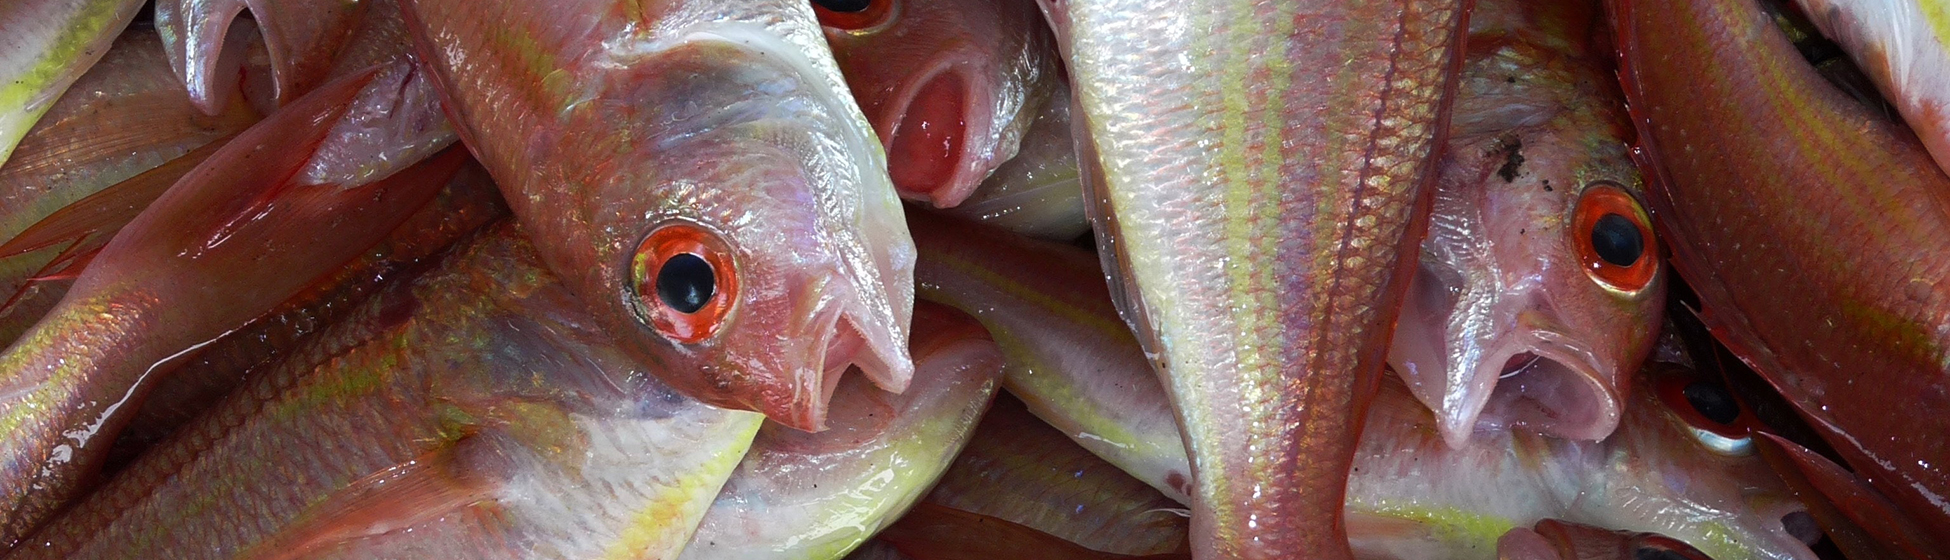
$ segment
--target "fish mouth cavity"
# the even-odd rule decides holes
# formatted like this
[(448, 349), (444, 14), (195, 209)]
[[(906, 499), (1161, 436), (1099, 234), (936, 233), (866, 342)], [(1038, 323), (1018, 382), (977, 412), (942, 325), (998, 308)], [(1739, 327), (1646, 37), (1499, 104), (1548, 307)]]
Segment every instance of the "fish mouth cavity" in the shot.
[(953, 207), (971, 194), (978, 182), (970, 177), (974, 166), (970, 130), (971, 123), (987, 121), (975, 117), (981, 106), (971, 102), (977, 93), (961, 59), (951, 58), (936, 63), (923, 77), (904, 85), (895, 102), (887, 108), (884, 134), (889, 172), (896, 188), (904, 198), (923, 200), (939, 208)]
[(1603, 439), (1616, 428), (1620, 414), (1618, 399), (1613, 389), (1604, 386), (1604, 376), (1599, 369), (1581, 360), (1544, 348), (1555, 344), (1526, 342), (1494, 355), (1479, 366), (1486, 370), (1493, 367), (1497, 377), (1480, 414), (1480, 421), (1502, 426), (1522, 426), (1552, 436), (1589, 441)]

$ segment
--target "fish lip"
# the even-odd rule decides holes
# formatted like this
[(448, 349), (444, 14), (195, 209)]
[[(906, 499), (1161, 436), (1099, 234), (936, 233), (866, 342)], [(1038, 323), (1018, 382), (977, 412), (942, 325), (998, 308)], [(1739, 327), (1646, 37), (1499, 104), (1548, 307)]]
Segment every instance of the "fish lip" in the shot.
[(891, 393), (903, 393), (911, 382), (913, 366), (904, 353), (886, 347), (899, 341), (875, 341), (859, 325), (869, 317), (864, 304), (849, 291), (827, 299), (807, 324), (813, 335), (812, 354), (798, 368), (799, 374), (792, 393), (791, 417), (778, 420), (788, 426), (808, 432), (825, 431), (830, 402), (840, 382), (848, 372), (857, 370), (876, 386)]
[(1451, 448), (1463, 448), (1486, 413), (1490, 413), (1499, 396), (1506, 398), (1505, 403), (1513, 404), (1524, 398), (1508, 394), (1515, 389), (1506, 379), (1506, 374), (1533, 374), (1520, 369), (1516, 372), (1505, 371), (1512, 359), (1528, 354), (1536, 359), (1547, 360), (1554, 369), (1531, 369), (1529, 372), (1568, 375), (1571, 380), (1583, 382), (1573, 386), (1592, 398), (1586, 403), (1597, 407), (1584, 422), (1572, 426), (1553, 424), (1538, 430), (1554, 436), (1589, 441), (1601, 440), (1616, 429), (1622, 416), (1620, 388), (1604, 383), (1614, 372), (1602, 365), (1596, 354), (1574, 338), (1552, 330), (1533, 328), (1522, 328), (1498, 339), (1467, 382), (1471, 387), (1462, 399), (1446, 399), (1442, 410), (1436, 411), (1438, 429)]
[(986, 174), (976, 172), (985, 165), (974, 140), (987, 135), (974, 132), (990, 127), (994, 116), (988, 113), (990, 104), (972, 102), (984, 92), (971, 69), (977, 61), (977, 56), (954, 49), (929, 61), (929, 68), (916, 79), (904, 81), (893, 96), (894, 102), (885, 105), (875, 130), (890, 158), (895, 151), (895, 135), (916, 103), (920, 93), (940, 79), (953, 79), (959, 82), (962, 125), (955, 157), (945, 179), (938, 185), (925, 191), (912, 191), (895, 184), (901, 198), (924, 201), (937, 208), (953, 208), (972, 194)]

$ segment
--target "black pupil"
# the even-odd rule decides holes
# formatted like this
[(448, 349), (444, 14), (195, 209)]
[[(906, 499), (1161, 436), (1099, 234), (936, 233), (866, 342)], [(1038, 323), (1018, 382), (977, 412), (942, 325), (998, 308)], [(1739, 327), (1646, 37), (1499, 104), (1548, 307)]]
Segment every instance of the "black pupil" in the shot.
[(656, 278), (656, 291), (662, 302), (671, 308), (686, 314), (694, 313), (702, 309), (715, 293), (715, 276), (711, 264), (697, 255), (683, 252), (665, 261)]
[(1639, 259), (1644, 249), (1644, 242), (1638, 227), (1626, 217), (1614, 213), (1605, 215), (1599, 218), (1594, 225), (1591, 234), (1593, 247), (1598, 256), (1608, 263), (1622, 267), (1630, 266)]
[(866, 10), (871, 4), (871, 0), (813, 0), (816, 5), (833, 12), (850, 13), (858, 12)]
[(1685, 554), (1669, 549), (1664, 548), (1642, 547), (1636, 550), (1634, 554), (1634, 560), (1689, 560)]
[(1739, 418), (1740, 408), (1729, 393), (1719, 386), (1703, 381), (1696, 381), (1684, 388), (1683, 393), (1689, 404), (1701, 415), (1718, 424), (1729, 425)]

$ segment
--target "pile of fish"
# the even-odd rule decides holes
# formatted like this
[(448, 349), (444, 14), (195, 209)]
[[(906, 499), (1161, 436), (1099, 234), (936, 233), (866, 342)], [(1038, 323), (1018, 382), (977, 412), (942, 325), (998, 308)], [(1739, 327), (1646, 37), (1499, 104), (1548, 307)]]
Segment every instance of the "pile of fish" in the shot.
[(1834, 560), (1950, 559), (1950, 175), (1950, 26), (1944, 0), (1110, 0), (5, 0), (0, 3), (0, 501), (0, 558), (529, 558)]

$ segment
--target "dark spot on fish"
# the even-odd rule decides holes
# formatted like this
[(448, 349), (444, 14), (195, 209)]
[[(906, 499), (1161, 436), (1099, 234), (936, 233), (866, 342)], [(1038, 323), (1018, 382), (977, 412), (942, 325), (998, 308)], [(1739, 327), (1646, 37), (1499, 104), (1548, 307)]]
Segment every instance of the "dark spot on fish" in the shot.
[(1727, 390), (1717, 385), (1704, 381), (1695, 381), (1684, 388), (1682, 392), (1690, 405), (1702, 416), (1714, 422), (1724, 425), (1730, 425), (1740, 417), (1740, 408), (1738, 404)]
[(1187, 483), (1187, 478), (1181, 473), (1172, 472), (1168, 474), (1166, 481), (1168, 485), (1183, 494), (1190, 495), (1191, 491)]
[(1516, 83), (1517, 80), (1515, 76), (1506, 77), (1506, 83), (1512, 84)]
[(1522, 143), (1519, 138), (1511, 137), (1501, 144), (1500, 149), (1505, 153), (1505, 162), (1496, 173), (1507, 183), (1511, 183), (1521, 173), (1521, 167), (1525, 160), (1521, 153)]
[(377, 315), (376, 320), (381, 329), (389, 329), (399, 326), (412, 318), (420, 307), (420, 301), (408, 290), (398, 290), (394, 296), (387, 298)]

